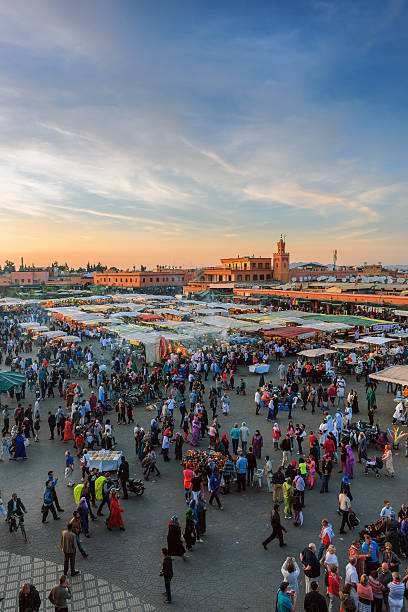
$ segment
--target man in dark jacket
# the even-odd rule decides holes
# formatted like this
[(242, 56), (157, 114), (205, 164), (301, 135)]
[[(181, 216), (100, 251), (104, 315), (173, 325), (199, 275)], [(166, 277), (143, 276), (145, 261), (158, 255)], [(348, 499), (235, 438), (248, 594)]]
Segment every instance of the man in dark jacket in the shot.
[(320, 493), (324, 493), (324, 492), (328, 493), (328, 485), (332, 469), (332, 460), (328, 455), (324, 455), (321, 466), (322, 476), (321, 486)]
[(305, 590), (307, 595), (311, 590), (311, 583), (320, 577), (320, 564), (317, 558), (316, 553), (316, 547), (314, 543), (310, 543), (300, 554), (300, 559), (302, 563), (305, 576)]
[(23, 513), (27, 512), (23, 503), (20, 498), (18, 498), (16, 493), (13, 493), (11, 498), (7, 505), (7, 519), (9, 523), (9, 529), (11, 533), (12, 529), (10, 520), (12, 516), (17, 517), (22, 517)]
[(123, 491), (123, 499), (128, 499), (127, 484), (128, 478), (129, 480), (129, 465), (124, 456), (122, 454), (121, 461), (118, 471), (118, 476), (121, 482), (121, 484)]
[(306, 594), (304, 601), (304, 610), (307, 612), (328, 612), (327, 604), (325, 598), (318, 592), (319, 588), (317, 581), (312, 581), (310, 585), (311, 591)]
[(34, 585), (26, 583), (27, 584), (23, 584), (19, 594), (19, 612), (38, 612), (41, 604), (41, 600), (38, 592)]
[(280, 508), (279, 504), (275, 504), (273, 513), (271, 513), (271, 519), (272, 533), (266, 540), (261, 543), (265, 550), (267, 550), (267, 544), (277, 537), (279, 539), (280, 547), (286, 546), (283, 540), (283, 531), (287, 532), (286, 528), (281, 525), (279, 513), (279, 508)]
[(163, 560), (162, 570), (160, 571), (159, 575), (164, 577), (164, 580), (166, 592), (166, 596), (165, 603), (171, 604), (171, 582), (173, 575), (172, 560), (168, 553), (167, 548), (162, 548), (162, 552)]
[(48, 415), (48, 423), (50, 431), (50, 440), (54, 440), (54, 432), (56, 425), (56, 418), (54, 414), (52, 414), (49, 410)]
[(291, 447), (290, 438), (289, 434), (287, 434), (280, 444), (280, 448), (282, 451), (282, 467), (285, 468), (288, 466), (289, 460), (289, 455), (291, 451)]

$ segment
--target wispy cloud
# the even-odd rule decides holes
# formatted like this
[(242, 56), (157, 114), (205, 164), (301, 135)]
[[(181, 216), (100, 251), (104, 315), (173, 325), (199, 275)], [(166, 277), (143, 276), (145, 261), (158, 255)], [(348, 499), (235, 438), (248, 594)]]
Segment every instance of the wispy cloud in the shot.
[[(219, 7), (217, 23), (210, 26), (206, 12), (199, 4), (176, 20), (164, 2), (159, 13), (148, 3), (127, 3), (119, 15), (114, 3), (86, 3), (79, 13), (69, 1), (40, 0), (32, 4), (19, 0), (0, 4), (0, 31), (2, 80), (0, 114), (0, 208), (3, 248), (13, 248), (12, 236), (39, 221), (39, 236), (52, 236), (52, 227), (65, 228), (71, 237), (64, 247), (76, 254), (85, 235), (88, 249), (107, 242), (126, 259), (133, 250), (160, 249), (168, 256), (170, 243), (187, 252), (186, 259), (200, 261), (209, 248), (200, 244), (210, 239), (212, 261), (225, 254), (225, 239), (237, 239), (252, 253), (253, 245), (270, 254), (272, 232), (288, 231), (292, 255), (303, 260), (295, 245), (316, 250), (315, 259), (336, 240), (353, 243), (390, 235), (406, 237), (402, 215), (408, 194), (406, 140), (401, 118), (405, 113), (401, 62), (408, 52), (402, 16), (406, 10), (401, 0), (395, 0), (389, 19), (386, 7), (336, 7), (328, 2), (298, 3), (299, 23), (296, 28), (285, 4), (274, 13), (272, 28), (270, 10), (249, 11), (229, 5)], [(396, 244), (384, 241), (382, 246), (391, 257)], [(397, 27), (399, 34), (389, 46), (391, 31)], [(378, 91), (382, 79), (388, 84)], [(175, 30), (169, 36), (169, 22)], [(350, 259), (358, 255), (351, 248)]]

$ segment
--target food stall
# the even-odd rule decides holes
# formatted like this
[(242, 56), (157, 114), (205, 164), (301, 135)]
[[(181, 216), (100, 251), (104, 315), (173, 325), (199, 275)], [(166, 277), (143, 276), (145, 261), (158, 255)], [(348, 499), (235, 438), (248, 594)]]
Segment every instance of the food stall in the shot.
[(217, 468), (221, 471), (224, 469), (225, 458), (223, 455), (212, 450), (203, 450), (198, 448), (196, 449), (191, 449), (186, 452), (184, 456), (184, 466), (201, 473), (206, 482), (207, 468), (210, 461), (214, 461)]
[(123, 454), (122, 451), (106, 450), (101, 449), (96, 451), (88, 451), (89, 461), (89, 469), (97, 468), (101, 472), (114, 472), (118, 469), (120, 460)]

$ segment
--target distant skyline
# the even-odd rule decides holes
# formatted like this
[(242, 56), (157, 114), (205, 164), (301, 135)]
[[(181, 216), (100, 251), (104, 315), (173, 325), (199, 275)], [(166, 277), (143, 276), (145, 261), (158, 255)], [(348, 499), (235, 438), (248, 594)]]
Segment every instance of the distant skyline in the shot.
[(333, 249), (338, 249), (338, 265), (369, 263), (407, 264), (408, 136), (407, 110), (408, 4), (402, 0), (334, 2), (328, 0), (227, 2), (124, 0), (88, 0), (84, 3), (48, 0), (0, 0), (0, 258), (47, 266), (52, 259), (75, 266), (91, 261), (127, 268), (160, 264), (191, 266), (216, 264), (221, 257), (249, 254), (271, 256), (281, 233), (286, 234), (291, 260), (331, 263)]

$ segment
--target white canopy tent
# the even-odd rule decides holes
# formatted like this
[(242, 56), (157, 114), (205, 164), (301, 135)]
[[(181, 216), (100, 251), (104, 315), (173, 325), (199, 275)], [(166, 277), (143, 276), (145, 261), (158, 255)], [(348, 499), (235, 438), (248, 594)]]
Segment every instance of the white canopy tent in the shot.
[(404, 385), (402, 386), (408, 385), (408, 366), (399, 365), (397, 366), (392, 366), (384, 369), (376, 373), (370, 374), (370, 379), (374, 379), (379, 381), (390, 382), (397, 384)]
[(45, 331), (47, 332), (42, 332), (38, 335), (43, 336), (44, 336), (48, 339), (53, 339), (62, 337), (67, 335), (67, 333), (63, 331)]
[(321, 348), (318, 348), (314, 349), (306, 350), (298, 352), (298, 354), (309, 358), (315, 358), (328, 355), (333, 354), (337, 351), (334, 350)]
[(346, 350), (361, 349), (363, 348), (362, 344), (358, 344), (353, 342), (345, 342), (343, 343), (336, 343), (331, 345), (332, 348), (340, 350)]
[(380, 346), (384, 346), (386, 344), (394, 341), (393, 339), (382, 337), (372, 336), (368, 336), (361, 339), (357, 340), (358, 343), (365, 344), (372, 344)]

